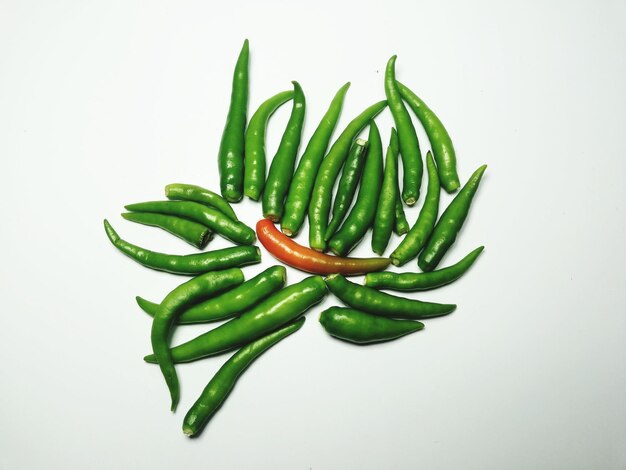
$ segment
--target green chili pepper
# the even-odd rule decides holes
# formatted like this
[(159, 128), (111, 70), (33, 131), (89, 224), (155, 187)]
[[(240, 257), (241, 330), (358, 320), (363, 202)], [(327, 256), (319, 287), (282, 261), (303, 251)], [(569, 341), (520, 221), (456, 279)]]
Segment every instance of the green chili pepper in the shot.
[(353, 308), (377, 315), (395, 318), (417, 320), (440, 316), (448, 314), (455, 310), (456, 304), (440, 304), (402, 298), (381, 292), (371, 288), (352, 283), (340, 274), (333, 274), (325, 278), (327, 286), (331, 292), (347, 305)]
[(221, 192), (225, 199), (231, 202), (238, 202), (242, 197), (242, 190), (244, 174), (244, 166), (245, 132), (247, 116), (248, 96), (248, 81), (249, 44), (246, 38), (239, 56), (234, 71), (230, 104), (226, 122), (222, 136), (218, 154), (218, 165), (220, 177), (220, 184)]
[(423, 206), (414, 225), (398, 247), (391, 254), (392, 263), (399, 267), (417, 256), (424, 246), (433, 230), (437, 219), (440, 195), (440, 183), (437, 170), (431, 153), (429, 151), (426, 158), (427, 165), (428, 181), (428, 187)]
[(387, 101), (381, 101), (368, 108), (351, 121), (335, 142), (322, 162), (315, 181), (309, 207), (309, 246), (318, 251), (324, 251), (326, 247), (324, 237), (327, 227), (333, 187), (341, 167), (345, 160), (352, 142), (367, 124), (386, 107)]
[(236, 222), (238, 219), (234, 211), (228, 202), (223, 198), (214, 192), (196, 185), (184, 184), (170, 184), (165, 187), (165, 196), (171, 200), (179, 200), (196, 202), (207, 205), (221, 212)]
[[(311, 276), (296, 284), (289, 286), (274, 294), (240, 316), (198, 337), (171, 349), (172, 356), (175, 363), (188, 362), (224, 352), (251, 342), (297, 318), (312, 306), (321, 301), (327, 295), (327, 288), (321, 276)], [(143, 358), (147, 362), (156, 362), (154, 355), (149, 355)]]
[(378, 203), (373, 228), (371, 244), (372, 249), (376, 254), (381, 255), (384, 253), (390, 239), (395, 219), (395, 204), (397, 199), (399, 199), (397, 181), (397, 147), (392, 143), (397, 140), (396, 129), (392, 128), (391, 133), (390, 142), (386, 152), (384, 174)]
[(460, 183), (456, 167), (456, 157), (453, 145), (449, 135), (447, 131), (439, 119), (431, 109), (416, 95), (408, 88), (400, 82), (396, 81), (397, 88), (404, 101), (406, 101), (420, 121), (425, 130), (430, 142), (432, 150), (438, 169), (441, 184), (445, 190), (450, 194), (460, 187)]
[(479, 186), (483, 174), (488, 165), (483, 165), (474, 172), (468, 181), (459, 192), (442, 214), (434, 228), (430, 237), (425, 247), (418, 257), (418, 264), (422, 271), (432, 271), (436, 267), (455, 240), (469, 212), (472, 200)]
[(292, 99), (294, 95), (293, 91), (289, 90), (278, 93), (261, 104), (250, 120), (245, 135), (244, 194), (253, 200), (258, 201), (263, 191), (265, 184), (266, 163), (265, 140), (267, 125), (270, 118), (278, 108), (288, 101)]
[(373, 223), (383, 178), (383, 163), (381, 138), (375, 122), (371, 120), (369, 135), (369, 149), (366, 159), (358, 195), (355, 204), (340, 229), (327, 244), (336, 256), (346, 256), (359, 242)]
[(410, 229), (410, 225), (406, 217), (400, 193), (399, 184), (396, 182), (398, 196), (396, 199), (394, 206), (394, 223), (393, 230), (397, 235), (401, 236), (407, 233)]
[(343, 168), (342, 174), (339, 182), (333, 206), (331, 221), (326, 231), (325, 241), (329, 240), (339, 227), (351, 204), (359, 182), (365, 159), (367, 152), (367, 141), (357, 138), (351, 148)]
[(144, 266), (157, 270), (164, 271), (176, 274), (191, 275), (259, 262), (261, 258), (260, 250), (254, 246), (248, 246), (236, 247), (189, 255), (174, 255), (150, 251), (121, 239), (107, 220), (104, 220), (105, 230), (109, 239), (116, 248), (129, 257)]
[(344, 98), (351, 83), (347, 82), (335, 95), (326, 113), (316, 129), (300, 159), (297, 169), (291, 182), (285, 203), (285, 208), (281, 223), (281, 229), (284, 234), (291, 237), (296, 235), (302, 226), (309, 204), (314, 183), (321, 163), (342, 109)]
[(391, 340), (424, 329), (424, 323), (411, 320), (399, 320), (381, 317), (353, 309), (336, 307), (331, 307), (320, 314), (319, 321), (329, 334), (343, 340), (359, 344), (365, 344)]
[(203, 249), (213, 237), (211, 230), (202, 225), (192, 221), (174, 216), (150, 213), (138, 213), (122, 213), (121, 216), (127, 220), (142, 224), (161, 228), (174, 235), (184, 240), (196, 248)]
[(423, 273), (398, 273), (388, 272), (368, 273), (365, 277), (364, 285), (378, 289), (387, 289), (399, 291), (422, 291), (436, 288), (453, 282), (461, 277), (473, 264), (483, 250), (483, 245), (470, 253), (458, 263), (439, 270)]
[[(286, 278), (286, 269), (282, 266), (273, 266), (242, 284), (218, 296), (189, 307), (178, 317), (177, 324), (189, 324), (219, 321), (241, 314), (284, 286)], [(138, 296), (136, 300), (142, 310), (152, 316), (156, 313), (159, 304), (148, 301)]]
[(200, 396), (185, 416), (183, 423), (183, 433), (190, 437), (198, 435), (210, 419), (220, 407), (232, 390), (241, 374), (262, 354), (278, 342), (300, 329), (306, 319), (303, 317), (282, 328), (261, 338), (242, 348), (229, 359), (217, 372), (205, 388)]
[(407, 205), (414, 205), (419, 197), (423, 168), (420, 149), (416, 132), (399, 92), (395, 79), (395, 67), (396, 57), (394, 54), (388, 61), (385, 74), (385, 92), (398, 134), (399, 145), (399, 149), (403, 165), (403, 181), (402, 198)]
[(283, 214), (284, 199), (293, 176), (296, 158), (300, 142), (305, 113), (305, 97), (299, 82), (293, 81), (294, 93), (292, 112), (278, 149), (272, 161), (262, 199), (263, 216), (277, 223)]
[(241, 283), (244, 275), (240, 269), (231, 269), (224, 271), (200, 275), (180, 285), (167, 295), (156, 311), (152, 324), (151, 341), (156, 360), (166, 381), (171, 397), (171, 410), (175, 411), (179, 398), (179, 384), (176, 372), (172, 360), (168, 343), (171, 328), (177, 317), (187, 306), (207, 298), (215, 293)]
[(212, 231), (221, 235), (237, 244), (250, 245), (256, 241), (256, 236), (253, 230), (242, 222), (233, 220), (217, 210), (199, 203), (190, 201), (153, 201), (149, 202), (138, 203), (125, 206), (125, 210), (136, 212), (145, 212), (166, 214), (173, 215), (189, 219), (197, 222), (209, 227)]

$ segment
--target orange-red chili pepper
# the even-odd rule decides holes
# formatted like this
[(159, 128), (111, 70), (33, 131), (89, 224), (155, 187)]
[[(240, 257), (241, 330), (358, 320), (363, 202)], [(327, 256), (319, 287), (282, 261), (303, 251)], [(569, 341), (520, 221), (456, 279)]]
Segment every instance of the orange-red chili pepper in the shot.
[(257, 238), (269, 252), (278, 260), (297, 269), (311, 273), (324, 275), (337, 273), (345, 275), (356, 275), (383, 270), (390, 265), (390, 258), (349, 258), (328, 255), (303, 246), (299, 244), (279, 231), (270, 219), (261, 219), (256, 226)]

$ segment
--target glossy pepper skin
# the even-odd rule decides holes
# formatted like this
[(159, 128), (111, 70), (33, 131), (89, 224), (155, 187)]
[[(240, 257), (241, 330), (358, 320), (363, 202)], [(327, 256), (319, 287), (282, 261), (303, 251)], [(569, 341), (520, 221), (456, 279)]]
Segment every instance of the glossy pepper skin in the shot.
[(249, 58), (249, 43), (246, 38), (235, 66), (233, 78), (230, 105), (218, 153), (218, 166), (220, 177), (220, 187), (222, 195), (228, 202), (237, 202), (241, 200), (244, 175), (244, 164), (245, 132), (247, 116), (249, 78), (248, 66)]
[(192, 275), (260, 262), (261, 257), (260, 250), (255, 246), (235, 247), (188, 255), (175, 255), (156, 252), (145, 249), (121, 239), (106, 219), (104, 225), (108, 238), (115, 247), (123, 253), (140, 264), (156, 270), (169, 272), (175, 274)]
[(441, 184), (446, 192), (453, 193), (460, 187), (460, 183), (457, 171), (456, 157), (453, 145), (450, 136), (440, 120), (430, 108), (414, 93), (408, 88), (400, 82), (396, 81), (398, 90), (404, 101), (406, 101), (420, 121), (425, 130), (430, 142), (439, 173)]
[(168, 199), (172, 200), (191, 201), (207, 205), (219, 211), (234, 221), (237, 221), (238, 219), (234, 211), (228, 202), (218, 194), (212, 191), (202, 187), (194, 185), (176, 183), (165, 186), (165, 195)]
[(267, 125), (270, 118), (278, 108), (293, 98), (294, 94), (293, 90), (287, 90), (279, 93), (271, 97), (261, 104), (251, 118), (245, 134), (244, 194), (252, 200), (258, 201), (263, 191), (265, 185), (266, 161), (265, 140)]
[(438, 213), (440, 196), (440, 183), (437, 170), (431, 153), (429, 151), (426, 158), (427, 165), (428, 181), (428, 187), (424, 203), (421, 209), (418, 217), (414, 225), (400, 244), (391, 254), (392, 263), (396, 266), (401, 266), (410, 260), (416, 257), (425, 245), (433, 230), (436, 222)]
[(189, 219), (202, 224), (208, 227), (214, 232), (219, 234), (237, 244), (246, 245), (251, 245), (257, 240), (254, 231), (242, 222), (233, 220), (217, 210), (199, 203), (190, 201), (153, 201), (127, 205), (124, 209), (134, 212), (147, 212), (173, 215)]
[(386, 67), (385, 78), (385, 92), (391, 113), (393, 117), (398, 134), (399, 146), (399, 152), (402, 158), (403, 166), (403, 179), (402, 198), (407, 205), (414, 205), (419, 197), (423, 168), (419, 144), (414, 126), (403, 102), (396, 83), (395, 76), (395, 67), (396, 57), (394, 54), (389, 60)]
[(367, 344), (392, 340), (423, 329), (425, 324), (411, 320), (399, 320), (381, 317), (353, 309), (336, 307), (331, 307), (322, 312), (319, 318), (319, 322), (330, 335), (343, 340), (358, 344)]
[[(314, 305), (320, 302), (327, 295), (327, 289), (323, 279), (319, 276), (311, 276), (298, 283), (289, 286), (274, 294), (240, 316), (183, 344), (177, 346), (171, 349), (172, 356), (175, 363), (194, 361), (201, 358), (222, 353), (249, 343), (296, 319)], [(143, 359), (147, 362), (155, 362), (155, 355), (148, 355)]]
[[(283, 287), (286, 280), (286, 270), (284, 266), (273, 266), (247, 281), (217, 296), (188, 307), (177, 318), (177, 324), (192, 324), (218, 321), (239, 315)], [(138, 296), (136, 300), (141, 309), (149, 315), (154, 316), (160, 304), (151, 302)]]
[(367, 152), (367, 141), (357, 138), (352, 145), (342, 171), (333, 205), (331, 222), (329, 224), (325, 236), (325, 241), (329, 240), (339, 227), (351, 204), (355, 193), (358, 186)]
[(174, 216), (150, 213), (138, 213), (122, 213), (121, 215), (124, 219), (144, 225), (158, 227), (186, 241), (186, 242), (199, 249), (203, 249), (214, 236), (210, 229), (202, 225), (192, 221)]
[[(402, 200), (398, 176), (395, 181), (396, 186), (397, 190), (396, 191), (398, 195), (395, 201), (395, 205), (394, 209), (395, 215), (394, 220), (393, 231), (399, 236), (401, 236), (408, 232), (410, 228), (410, 226), (406, 217)], [(396, 139), (391, 141), (391, 145), (394, 146), (394, 151), (397, 157), (399, 151), (398, 140)]]
[(327, 228), (332, 196), (333, 187), (339, 172), (345, 160), (352, 142), (365, 126), (386, 107), (387, 101), (381, 101), (369, 107), (351, 121), (335, 142), (323, 160), (316, 178), (309, 206), (309, 246), (319, 252), (325, 251), (326, 245), (324, 238)]
[(243, 281), (243, 272), (237, 268), (228, 270), (200, 275), (180, 285), (167, 295), (158, 308), (153, 319), (151, 333), (151, 341), (154, 354), (169, 389), (171, 398), (171, 410), (175, 411), (180, 396), (178, 379), (172, 360), (168, 343), (171, 328), (179, 314), (189, 305), (209, 297), (215, 293), (233, 286)]
[(439, 263), (447, 251), (453, 244), (466, 219), (470, 209), (473, 198), (479, 186), (487, 165), (483, 165), (477, 169), (445, 210), (437, 222), (425, 247), (418, 257), (418, 264), (422, 271), (432, 271)]
[(474, 263), (484, 248), (481, 246), (470, 253), (460, 261), (458, 263), (442, 269), (424, 273), (405, 273), (383, 272), (367, 274), (364, 282), (365, 286), (371, 287), (377, 289), (385, 289), (399, 291), (422, 291), (437, 288), (455, 281), (461, 277)]
[(280, 232), (269, 219), (263, 219), (258, 222), (256, 227), (259, 240), (272, 256), (284, 263), (297, 269), (314, 274), (323, 274), (340, 273), (347, 276), (363, 274), (369, 272), (384, 270), (390, 263), (389, 258), (345, 258), (327, 255), (303, 246)]
[(349, 214), (340, 229), (330, 240), (328, 246), (336, 256), (345, 256), (357, 245), (374, 222), (375, 215), (383, 178), (383, 167), (382, 144), (379, 132), (375, 122), (371, 120), (369, 135), (369, 149), (364, 166), (361, 185), (356, 201)]
[(335, 128), (340, 115), (344, 100), (350, 84), (348, 81), (335, 95), (330, 105), (311, 138), (301, 158), (289, 188), (284, 207), (284, 213), (281, 219), (281, 231), (292, 238), (299, 232), (307, 212), (315, 180), (320, 166), (327, 149), (332, 133)]
[(261, 355), (281, 340), (299, 330), (306, 319), (303, 317), (282, 328), (259, 339), (243, 347), (228, 360), (224, 364), (213, 377), (205, 388), (200, 396), (187, 413), (183, 422), (183, 433), (190, 437), (198, 435), (203, 429), (231, 392), (241, 374)]
[(455, 310), (456, 305), (450, 304), (441, 304), (418, 301), (395, 296), (381, 292), (371, 288), (352, 283), (340, 275), (329, 275), (325, 280), (330, 291), (343, 302), (352, 308), (376, 315), (401, 319), (419, 320), (448, 314)]
[(273, 157), (262, 198), (263, 215), (275, 222), (279, 221), (283, 213), (284, 207), (284, 200), (293, 176), (297, 154), (300, 143), (306, 107), (304, 94), (298, 82), (293, 81), (294, 89), (293, 105), (291, 114), (277, 151)]
[(379, 255), (383, 254), (389, 242), (393, 229), (395, 217), (395, 205), (398, 198), (397, 173), (397, 146), (393, 146), (393, 141), (398, 139), (394, 128), (392, 128), (390, 140), (385, 159), (385, 165), (379, 200), (377, 205), (373, 228), (371, 244), (372, 250)]

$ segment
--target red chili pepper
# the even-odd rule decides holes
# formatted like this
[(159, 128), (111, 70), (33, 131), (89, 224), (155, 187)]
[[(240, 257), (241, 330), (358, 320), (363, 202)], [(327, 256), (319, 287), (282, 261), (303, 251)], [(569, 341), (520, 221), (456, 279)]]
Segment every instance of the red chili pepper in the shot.
[(390, 258), (347, 258), (328, 255), (303, 246), (299, 244), (279, 231), (270, 219), (261, 219), (256, 226), (257, 238), (269, 252), (278, 260), (288, 265), (306, 272), (325, 275), (337, 273), (345, 275), (355, 275), (384, 270), (390, 263)]

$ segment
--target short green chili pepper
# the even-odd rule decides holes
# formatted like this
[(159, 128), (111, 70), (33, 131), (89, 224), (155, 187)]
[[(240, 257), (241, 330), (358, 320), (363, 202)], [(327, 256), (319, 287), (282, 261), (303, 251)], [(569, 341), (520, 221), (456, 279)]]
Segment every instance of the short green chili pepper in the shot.
[(175, 216), (160, 214), (135, 212), (137, 213), (122, 213), (121, 216), (127, 220), (141, 224), (151, 226), (158, 227), (186, 241), (186, 242), (199, 249), (203, 249), (213, 237), (213, 234), (209, 228), (195, 222)]
[(435, 226), (429, 239), (425, 247), (418, 257), (418, 265), (424, 271), (432, 271), (439, 263), (447, 251), (453, 244), (466, 219), (470, 209), (473, 198), (479, 186), (487, 165), (483, 165), (474, 172), (468, 181), (458, 193), (443, 213)]
[(448, 314), (455, 310), (456, 304), (441, 304), (425, 302), (403, 298), (377, 291), (371, 288), (352, 283), (340, 274), (332, 274), (325, 279), (330, 291), (347, 305), (353, 308), (377, 315), (394, 318), (418, 320), (440, 316)]
[(368, 273), (365, 277), (364, 285), (366, 286), (378, 289), (386, 289), (400, 291), (422, 291), (437, 288), (455, 281), (461, 277), (473, 264), (483, 250), (483, 245), (470, 253), (460, 261), (458, 263), (442, 269), (424, 273), (400, 273), (388, 272)]
[(385, 165), (379, 200), (377, 204), (376, 213), (373, 228), (371, 244), (372, 250), (379, 255), (383, 254), (389, 242), (394, 225), (396, 200), (399, 199), (397, 180), (397, 147), (393, 145), (394, 140), (398, 139), (394, 128), (392, 128), (390, 140), (385, 159)]
[(176, 184), (170, 184), (165, 187), (165, 195), (168, 199), (173, 200), (192, 201), (207, 205), (221, 212), (236, 222), (238, 219), (230, 204), (224, 198), (212, 191), (196, 185), (174, 183)]
[(188, 255), (175, 255), (156, 252), (145, 249), (121, 239), (106, 219), (104, 225), (108, 238), (115, 247), (130, 258), (143, 265), (152, 269), (169, 272), (175, 274), (192, 275), (260, 262), (261, 256), (259, 248), (255, 246), (241, 246)]
[(359, 344), (366, 344), (392, 340), (423, 329), (425, 324), (412, 320), (398, 320), (379, 316), (348, 308), (331, 307), (320, 314), (319, 321), (329, 334), (343, 340)]
[(278, 342), (300, 329), (306, 319), (303, 317), (282, 328), (259, 339), (243, 347), (228, 360), (217, 372), (205, 388), (200, 396), (185, 416), (183, 423), (183, 433), (190, 437), (198, 435), (203, 429), (231, 392), (241, 374), (262, 354)]

